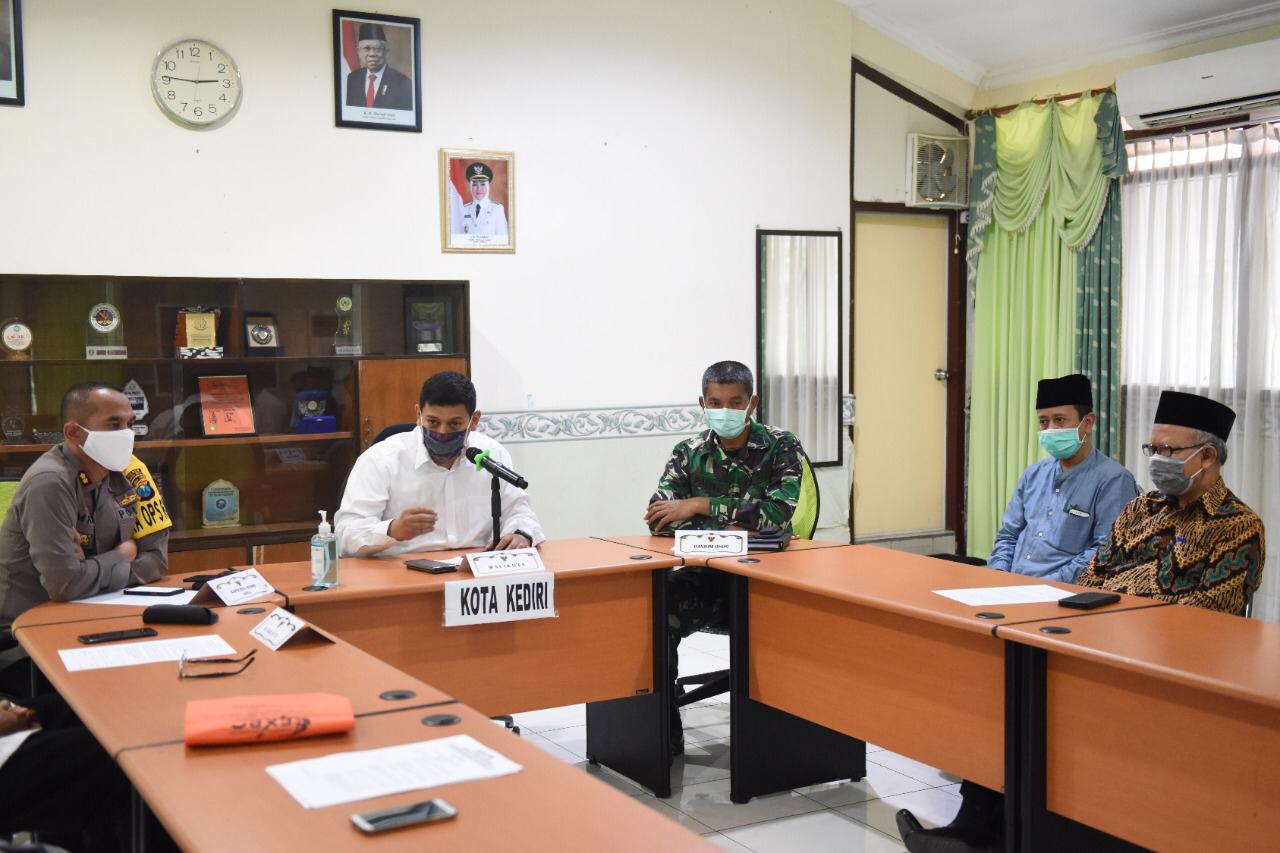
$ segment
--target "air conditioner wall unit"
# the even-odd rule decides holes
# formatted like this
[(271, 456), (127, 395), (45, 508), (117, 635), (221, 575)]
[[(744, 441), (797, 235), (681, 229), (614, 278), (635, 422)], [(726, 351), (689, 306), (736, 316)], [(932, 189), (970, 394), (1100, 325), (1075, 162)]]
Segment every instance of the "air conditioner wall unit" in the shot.
[(969, 158), (967, 137), (938, 136), (924, 133), (907, 133), (905, 206), (935, 209), (966, 209), (967, 203)]
[(1135, 129), (1157, 129), (1244, 115), (1260, 120), (1274, 116), (1280, 108), (1280, 38), (1120, 72), (1116, 81), (1119, 108), (1128, 125)]

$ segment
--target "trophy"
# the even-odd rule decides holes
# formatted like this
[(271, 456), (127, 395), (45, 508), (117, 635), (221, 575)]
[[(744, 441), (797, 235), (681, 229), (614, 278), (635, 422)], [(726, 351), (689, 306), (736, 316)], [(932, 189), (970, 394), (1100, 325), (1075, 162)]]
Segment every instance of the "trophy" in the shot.
[(354, 308), (354, 300), (348, 295), (344, 295), (337, 300), (336, 307), (338, 321), (333, 343), (333, 354), (340, 356), (358, 356), (362, 354), (361, 344), (356, 342), (354, 332), (355, 323), (353, 314)]
[(217, 344), (217, 323), (222, 309), (196, 306), (179, 309), (175, 334), (175, 345), (179, 358), (188, 359), (209, 359), (222, 358), (224, 353), (223, 347)]
[(143, 419), (149, 414), (149, 402), (140, 384), (132, 379), (122, 387), (122, 391), (128, 400), (133, 411), (135, 420), (132, 429), (136, 437), (145, 437), (149, 431), (149, 427), (143, 423)]
[[(22, 410), (16, 407), (10, 407), (5, 409), (0, 417), (0, 432), (3, 436), (4, 443), (23, 443), (26, 425)], [(61, 441), (61, 434), (57, 439)]]
[(23, 360), (32, 358), (31, 348), (33, 340), (33, 334), (29, 326), (14, 317), (4, 321), (0, 329), (0, 345), (4, 358), (12, 360)]
[(405, 350), (411, 354), (423, 354), (453, 352), (451, 320), (452, 316), (452, 300), (441, 298), (426, 298), (407, 293), (404, 298), (405, 326)]
[(206, 486), (202, 492), (202, 522), (204, 527), (209, 528), (238, 526), (240, 517), (239, 508), (239, 489), (228, 481), (219, 478)]
[(336, 432), (336, 416), (324, 414), (328, 403), (328, 391), (313, 389), (305, 389), (298, 392), (295, 398), (294, 417), (294, 431), (301, 434)]
[(124, 359), (128, 357), (127, 348), (124, 343), (123, 324), (120, 310), (113, 303), (104, 302), (94, 305), (90, 311), (87, 322), (86, 360)]

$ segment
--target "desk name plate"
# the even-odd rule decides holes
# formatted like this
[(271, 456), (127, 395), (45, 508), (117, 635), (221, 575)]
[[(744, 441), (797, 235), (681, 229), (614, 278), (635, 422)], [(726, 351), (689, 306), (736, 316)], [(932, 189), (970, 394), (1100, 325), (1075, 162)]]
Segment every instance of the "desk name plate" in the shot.
[(679, 530), (675, 534), (675, 544), (674, 553), (678, 556), (740, 556), (748, 553), (748, 535), (746, 531), (713, 531)]
[(444, 582), (444, 627), (452, 627), (557, 617), (554, 598), (554, 572), (536, 573)]

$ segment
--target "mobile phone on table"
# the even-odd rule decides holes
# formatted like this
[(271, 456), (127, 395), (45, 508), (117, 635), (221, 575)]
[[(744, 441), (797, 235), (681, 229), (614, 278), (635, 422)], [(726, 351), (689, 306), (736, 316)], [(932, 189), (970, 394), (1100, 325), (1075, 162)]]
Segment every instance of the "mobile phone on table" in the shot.
[(454, 572), (458, 572), (458, 566), (454, 564), (450, 563), (426, 559), (412, 559), (405, 561), (405, 566), (411, 570), (434, 574), (440, 574)]
[(158, 634), (154, 628), (137, 628), (124, 630), (81, 635), (77, 639), (83, 644), (95, 644), (146, 637), (153, 637)]
[(434, 799), (409, 805), (362, 813), (353, 814), (350, 818), (353, 824), (365, 833), (375, 833), (416, 824), (446, 820), (456, 816), (458, 810), (443, 799)]
[(127, 588), (123, 590), (123, 594), (128, 595), (163, 597), (177, 595), (188, 590), (182, 587), (156, 587), (141, 587)]
[(1058, 604), (1063, 607), (1086, 610), (1093, 609), (1107, 604), (1120, 602), (1120, 594), (1105, 592), (1087, 592), (1070, 596), (1059, 600)]

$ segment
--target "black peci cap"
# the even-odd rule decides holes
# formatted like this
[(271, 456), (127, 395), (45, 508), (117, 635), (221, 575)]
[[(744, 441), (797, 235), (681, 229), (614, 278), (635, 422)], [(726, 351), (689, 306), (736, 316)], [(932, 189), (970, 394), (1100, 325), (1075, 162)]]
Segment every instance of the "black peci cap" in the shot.
[(1067, 405), (1083, 406), (1092, 411), (1093, 407), (1092, 387), (1088, 378), (1082, 374), (1074, 374), (1054, 379), (1044, 379), (1039, 381), (1035, 406), (1036, 410)]
[(1225, 442), (1228, 438), (1236, 418), (1235, 412), (1225, 405), (1209, 398), (1184, 392), (1166, 390), (1161, 393), (1153, 423), (1181, 426), (1204, 431), (1216, 436)]
[(357, 41), (374, 40), (387, 41), (385, 30), (380, 24), (364, 22), (359, 24)]

